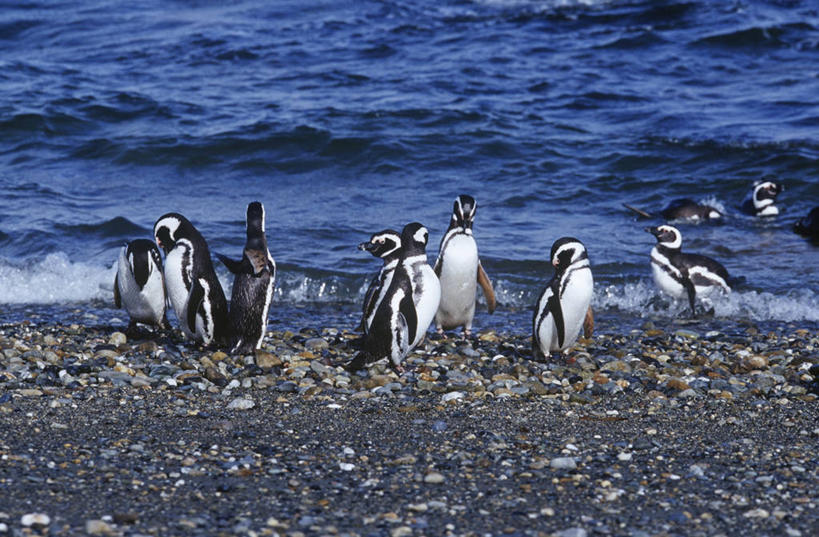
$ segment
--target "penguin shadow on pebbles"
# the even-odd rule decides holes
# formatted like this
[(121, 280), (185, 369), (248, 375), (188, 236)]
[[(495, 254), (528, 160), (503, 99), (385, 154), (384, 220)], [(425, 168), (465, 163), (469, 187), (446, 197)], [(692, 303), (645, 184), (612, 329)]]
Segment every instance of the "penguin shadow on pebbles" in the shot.
[(435, 323), (438, 334), (462, 326), (464, 339), (470, 336), (476, 307), (477, 286), (480, 285), (486, 298), (489, 314), (494, 312), (496, 305), (495, 293), (490, 280), (482, 266), (473, 232), (473, 225), (477, 207), (475, 199), (468, 195), (460, 195), (455, 200), (449, 226), (441, 241), (434, 271), (440, 280), (441, 297), (438, 309), (435, 315)]
[(118, 257), (117, 268), (113, 289), (115, 307), (126, 309), (131, 320), (125, 332), (131, 338), (146, 336), (139, 328), (137, 324), (144, 324), (159, 329), (170, 329), (166, 314), (166, 298), (162, 259), (159, 250), (152, 241), (145, 239), (136, 239), (123, 246)]
[(229, 342), (230, 330), (227, 303), (223, 290), (214, 270), (208, 245), (201, 234), (188, 219), (178, 213), (167, 213), (159, 218), (154, 225), (154, 235), (156, 244), (165, 251), (165, 285), (169, 301), (173, 308), (184, 336), (199, 342), (206, 346), (214, 345), (223, 346)]
[(263, 205), (255, 200), (249, 204), (246, 211), (246, 242), (241, 259), (233, 260), (222, 254), (216, 255), (234, 276), (231, 298), (228, 316), (230, 322), (232, 338), (230, 345), (231, 353), (248, 354), (260, 348), (266, 331), (269, 311), (274, 291), (276, 272), (276, 265), (268, 249), (265, 233), (265, 213)]

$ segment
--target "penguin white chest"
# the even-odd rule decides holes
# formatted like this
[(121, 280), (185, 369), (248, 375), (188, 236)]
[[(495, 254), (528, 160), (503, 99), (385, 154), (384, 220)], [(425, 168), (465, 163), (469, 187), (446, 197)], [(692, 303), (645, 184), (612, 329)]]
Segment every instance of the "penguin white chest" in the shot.
[(441, 253), (440, 265), (439, 269), (440, 273), (441, 299), (435, 322), (447, 330), (462, 325), (470, 325), (474, 315), (477, 284), (478, 256), (477, 246), (473, 237), (465, 234), (460, 234), (453, 237), (446, 243), (445, 248)]
[(589, 266), (568, 271), (567, 276), (568, 280), (564, 286), (560, 300), (565, 326), (565, 332), (563, 346), (558, 346), (557, 338), (553, 339), (552, 350), (562, 350), (572, 345), (579, 335), (589, 307), (591, 302), (593, 291), (593, 278)]
[(422, 341), (430, 324), (439, 306), (441, 295), (441, 286), (437, 276), (426, 260), (426, 255), (415, 259), (409, 259), (404, 262), (408, 264), (408, 273), (412, 275), (413, 301), (415, 305), (417, 317), (417, 327), (415, 339), (412, 344), (413, 348)]
[(671, 264), (669, 259), (659, 252), (655, 246), (651, 253), (651, 261), (652, 273), (655, 284), (665, 293), (675, 298), (679, 298), (685, 295), (685, 289), (677, 278), (681, 278), (681, 272)]
[(123, 248), (118, 259), (118, 271), (117, 282), (124, 306), (133, 320), (140, 322), (158, 325), (163, 320), (165, 309), (165, 291), (163, 287), (163, 281), (161, 272), (155, 266), (141, 290), (133, 275), (132, 268), (125, 254), (125, 248)]
[(185, 323), (188, 302), (192, 279), (192, 250), (189, 245), (179, 241), (176, 246), (167, 254), (165, 264), (165, 283), (168, 296), (182, 328), (187, 335), (192, 336)]

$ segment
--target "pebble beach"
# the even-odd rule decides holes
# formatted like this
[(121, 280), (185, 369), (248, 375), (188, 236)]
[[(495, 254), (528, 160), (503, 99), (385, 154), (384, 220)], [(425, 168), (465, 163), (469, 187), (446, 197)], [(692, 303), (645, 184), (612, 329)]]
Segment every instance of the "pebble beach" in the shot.
[(339, 329), (271, 331), (255, 355), (235, 356), (189, 344), (173, 331), (128, 337), (113, 326), (12, 323), (0, 328), (0, 521), (0, 535), (58, 535), (542, 535), (577, 537), (592, 535), (814, 535), (819, 527), (817, 484), (819, 335), (792, 325), (772, 332), (745, 324), (725, 333), (698, 324), (650, 322), (623, 335), (600, 334), (543, 363), (530, 360), (531, 338), (487, 329), (468, 339), (432, 334), (405, 362), (406, 372), (399, 376), (382, 361), (355, 375), (342, 367), (354, 355), (355, 333)]

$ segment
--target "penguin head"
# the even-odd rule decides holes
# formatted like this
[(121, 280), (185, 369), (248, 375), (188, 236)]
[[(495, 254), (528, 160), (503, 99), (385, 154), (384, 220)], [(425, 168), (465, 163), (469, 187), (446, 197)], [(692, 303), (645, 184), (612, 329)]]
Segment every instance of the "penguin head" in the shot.
[(680, 231), (675, 227), (668, 225), (663, 225), (655, 227), (648, 227), (644, 230), (651, 233), (656, 237), (658, 243), (666, 247), (674, 249), (680, 249), (682, 240)]
[(413, 222), (404, 227), (401, 234), (401, 244), (405, 254), (410, 255), (425, 253), (425, 249), (428, 241), (428, 230), (421, 224), (417, 222)]
[(369, 241), (360, 243), (358, 249), (370, 252), (373, 256), (385, 259), (398, 253), (401, 246), (401, 236), (395, 231), (390, 229), (386, 229), (372, 235)]
[(162, 270), (162, 264), (160, 255), (156, 246), (152, 241), (145, 239), (137, 239), (126, 244), (126, 255), (135, 281), (141, 290), (142, 289), (155, 269)]
[(754, 208), (759, 211), (775, 203), (776, 197), (784, 190), (784, 186), (771, 181), (762, 181), (755, 184), (754, 187), (752, 197)]
[(246, 212), (246, 220), (247, 236), (250, 237), (265, 233), (265, 211), (262, 202), (255, 201), (248, 204)]
[(465, 230), (471, 230), (476, 209), (476, 202), (474, 198), (468, 195), (461, 195), (456, 198), (453, 207), (453, 212), (452, 216), (451, 227), (460, 227)]
[(564, 237), (555, 241), (552, 247), (550, 256), (552, 264), (558, 272), (563, 272), (571, 265), (576, 262), (583, 259), (589, 259), (585, 247), (578, 239), (571, 237)]
[(178, 240), (184, 237), (188, 227), (193, 227), (185, 217), (178, 213), (167, 213), (158, 219), (154, 226), (154, 235), (156, 243), (167, 254), (175, 245)]

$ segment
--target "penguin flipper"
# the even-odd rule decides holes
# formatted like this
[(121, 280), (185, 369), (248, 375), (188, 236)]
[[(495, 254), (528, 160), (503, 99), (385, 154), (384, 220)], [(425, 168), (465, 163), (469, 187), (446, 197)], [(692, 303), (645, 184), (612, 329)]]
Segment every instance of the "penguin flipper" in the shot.
[(247, 272), (244, 261), (245, 260), (244, 256), (241, 260), (236, 261), (222, 254), (216, 253), (217, 258), (221, 261), (232, 274), (239, 274), (245, 272)]
[(653, 218), (653, 216), (649, 213), (625, 203), (623, 203), (623, 206), (628, 209), (632, 211), (642, 218)]
[(565, 337), (565, 324), (559, 298), (557, 294), (554, 294), (548, 298), (547, 303), (548, 308), (553, 317), (557, 333), (558, 341), (558, 347), (562, 348)]
[(118, 283), (118, 273), (115, 277), (113, 290), (114, 294), (114, 303), (116, 308), (121, 308), (122, 306), (120, 293)]
[(356, 329), (357, 331), (366, 332), (367, 330), (366, 322), (372, 313), (375, 307), (376, 290), (378, 279), (378, 274), (372, 280), (365, 294), (362, 319)]
[(188, 300), (187, 309), (187, 324), (191, 333), (196, 333), (196, 315), (204, 299), (205, 291), (198, 279), (195, 279), (192, 283), (192, 285)]
[(692, 314), (692, 318), (696, 317), (695, 304), (696, 291), (693, 283), (686, 273), (683, 278), (682, 283), (687, 293), (688, 299)]
[(492, 314), (496, 307), (496, 300), (494, 290), (490, 280), (479, 261), (478, 263), (477, 280), (482, 289), (486, 299), (489, 313)]
[(427, 327), (418, 327), (417, 315), (411, 291), (404, 295), (399, 304), (398, 319), (397, 324), (400, 326), (402, 322), (406, 328), (406, 336), (407, 336), (404, 354), (409, 353), (411, 343), (415, 340), (418, 329), (426, 330)]
[(592, 308), (589, 306), (583, 323), (584, 335), (585, 339), (589, 339), (593, 336), (594, 328), (594, 317)]

